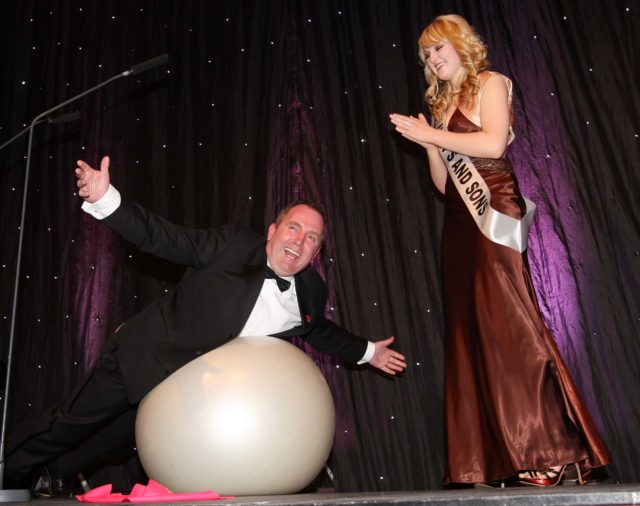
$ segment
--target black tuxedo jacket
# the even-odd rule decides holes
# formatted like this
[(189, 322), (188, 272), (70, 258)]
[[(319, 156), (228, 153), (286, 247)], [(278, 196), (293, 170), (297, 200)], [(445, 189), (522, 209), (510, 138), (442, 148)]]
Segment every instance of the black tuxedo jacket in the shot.
[[(123, 202), (118, 209), (102, 221), (141, 250), (170, 261), (190, 267), (183, 278), (168, 295), (156, 301), (124, 324), (110, 339), (106, 348), (115, 348), (130, 402), (137, 402), (156, 385), (181, 366), (237, 336), (244, 326), (255, 304), (263, 283), (266, 263), (265, 238), (241, 226), (228, 225), (215, 229), (189, 229), (172, 224), (135, 203)], [(327, 290), (324, 282), (315, 269), (309, 267), (295, 276), (302, 325), (275, 336), (287, 339), (300, 335), (319, 351), (336, 356), (348, 362), (361, 360), (368, 342), (324, 318)]]

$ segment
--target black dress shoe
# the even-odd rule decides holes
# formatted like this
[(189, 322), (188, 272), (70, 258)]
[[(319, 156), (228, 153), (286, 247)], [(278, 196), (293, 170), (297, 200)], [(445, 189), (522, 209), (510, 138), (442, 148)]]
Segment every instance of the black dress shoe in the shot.
[(41, 467), (39, 474), (34, 477), (30, 489), (32, 494), (36, 497), (42, 498), (65, 497), (72, 497), (75, 491), (74, 480), (69, 479), (61, 474), (52, 464)]

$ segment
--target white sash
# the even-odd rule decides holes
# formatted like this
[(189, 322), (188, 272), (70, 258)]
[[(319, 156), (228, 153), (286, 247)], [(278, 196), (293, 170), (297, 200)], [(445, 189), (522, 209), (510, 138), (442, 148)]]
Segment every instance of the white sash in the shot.
[(490, 206), (491, 196), (490, 190), (470, 159), (464, 155), (440, 148), (440, 152), (449, 174), (466, 206), (481, 232), (489, 239), (494, 242), (511, 248), (521, 253), (526, 250), (528, 233), (536, 206), (533, 202), (524, 197), (526, 212), (522, 219), (518, 220), (497, 211)]

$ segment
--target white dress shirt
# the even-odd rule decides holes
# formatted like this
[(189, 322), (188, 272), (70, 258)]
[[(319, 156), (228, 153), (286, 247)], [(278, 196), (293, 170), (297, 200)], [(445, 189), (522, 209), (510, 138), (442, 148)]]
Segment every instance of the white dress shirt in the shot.
[(293, 275), (281, 278), (291, 282), (290, 287), (285, 291), (280, 291), (275, 279), (265, 279), (256, 303), (244, 327), (240, 332), (239, 336), (248, 336), (271, 335), (286, 331), (301, 324), (301, 319)]

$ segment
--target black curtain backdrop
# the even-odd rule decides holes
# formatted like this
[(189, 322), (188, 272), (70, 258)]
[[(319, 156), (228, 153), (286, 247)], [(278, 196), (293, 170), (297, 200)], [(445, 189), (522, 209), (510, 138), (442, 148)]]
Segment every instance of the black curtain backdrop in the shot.
[[(334, 449), (329, 463), (339, 491), (440, 489), (443, 470), (443, 323), (440, 290), (439, 251), (442, 203), (430, 183), (425, 154), (396, 135), (388, 123), (389, 112), (422, 112), (424, 84), (415, 43), (422, 28), (437, 14), (458, 13), (468, 18), (488, 42), (493, 68), (513, 78), (516, 141), (509, 150), (525, 194), (539, 205), (529, 241), (529, 258), (544, 315), (612, 455), (611, 480), (629, 482), (639, 481), (640, 441), (640, 202), (638, 69), (640, 65), (640, 4), (636, 1), (479, 0), (263, 1), (46, 1), (3, 2), (0, 12), (0, 143), (13, 136), (39, 113), (137, 63), (168, 52), (170, 65), (115, 82), (62, 111), (80, 110), (82, 118), (74, 124), (35, 127), (8, 425), (61, 398), (78, 383), (96, 358), (103, 340), (118, 324), (169, 290), (182, 273), (180, 268), (143, 255), (80, 210), (73, 172), (77, 158), (97, 165), (102, 154), (110, 154), (113, 184), (125, 195), (178, 223), (203, 227), (234, 220), (264, 231), (280, 207), (296, 197), (313, 198), (328, 209), (328, 236), (318, 267), (330, 286), (329, 317), (362, 335), (375, 340), (394, 334), (410, 365), (403, 377), (392, 380), (364, 368), (351, 368), (307, 349), (326, 375), (334, 395), (338, 416)], [(27, 141), (26, 135), (0, 152), (0, 278), (0, 329), (6, 357)]]

